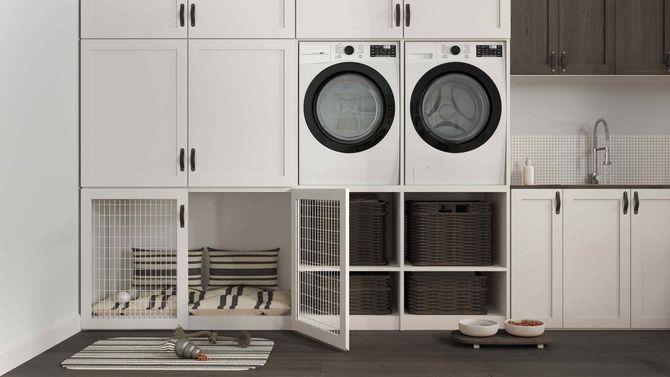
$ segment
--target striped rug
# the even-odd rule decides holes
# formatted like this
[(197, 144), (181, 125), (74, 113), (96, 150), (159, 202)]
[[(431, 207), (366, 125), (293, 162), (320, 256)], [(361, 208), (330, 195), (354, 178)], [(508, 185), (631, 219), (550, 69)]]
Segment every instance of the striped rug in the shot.
[(254, 369), (265, 365), (274, 345), (273, 341), (260, 338), (253, 338), (249, 347), (241, 348), (234, 342), (219, 342), (213, 345), (208, 342), (206, 338), (197, 338), (192, 341), (209, 357), (209, 361), (198, 361), (178, 358), (173, 351), (160, 350), (162, 346), (170, 339), (163, 337), (116, 337), (95, 342), (62, 363), (62, 368), (74, 370), (154, 371), (241, 371)]

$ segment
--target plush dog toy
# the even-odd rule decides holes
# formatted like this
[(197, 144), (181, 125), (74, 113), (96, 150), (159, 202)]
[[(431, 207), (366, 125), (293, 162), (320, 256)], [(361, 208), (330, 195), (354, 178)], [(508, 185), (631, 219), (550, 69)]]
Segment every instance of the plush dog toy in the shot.
[(219, 341), (235, 341), (241, 348), (245, 348), (249, 346), (251, 341), (251, 337), (248, 332), (243, 332), (241, 336), (235, 337), (219, 336), (216, 332), (206, 331), (199, 331), (187, 334), (179, 325), (175, 331), (172, 338), (161, 349), (173, 350), (178, 357), (188, 359), (194, 359), (200, 361), (208, 361), (208, 356), (203, 353), (201, 349), (194, 344), (190, 339), (201, 337), (207, 337), (210, 344), (215, 344)]

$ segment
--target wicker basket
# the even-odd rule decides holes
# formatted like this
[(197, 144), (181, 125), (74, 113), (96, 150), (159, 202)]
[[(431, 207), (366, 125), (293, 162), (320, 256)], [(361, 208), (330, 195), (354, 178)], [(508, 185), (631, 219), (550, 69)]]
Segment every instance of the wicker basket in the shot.
[(455, 314), (482, 315), (487, 314), (486, 306), (487, 290), (487, 276), (474, 273), (460, 272), (434, 273), (415, 272), (407, 274), (405, 301), (407, 312), (411, 314), (424, 315), (451, 315)]
[(492, 202), (413, 201), (408, 201), (406, 207), (406, 228), (407, 246), (406, 251), (409, 262), (417, 266), (483, 266), (492, 265)]
[(350, 277), (350, 307), (349, 311), (351, 315), (387, 315), (392, 313), (391, 302), (392, 296), (391, 279), (391, 275), (387, 273), (365, 273), (363, 274), (352, 274)]
[(393, 238), (392, 235), (392, 216), (390, 212), (389, 203), (385, 201), (373, 199), (368, 199), (364, 200), (350, 200), (350, 230), (349, 253), (349, 264), (353, 266), (375, 266), (388, 265), (388, 256), (392, 247)]

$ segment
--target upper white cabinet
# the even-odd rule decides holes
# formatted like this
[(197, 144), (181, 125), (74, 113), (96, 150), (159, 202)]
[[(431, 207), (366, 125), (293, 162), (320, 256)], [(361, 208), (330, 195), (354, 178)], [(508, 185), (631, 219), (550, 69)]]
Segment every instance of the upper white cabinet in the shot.
[(295, 0), (190, 0), (189, 5), (189, 38), (259, 38), (270, 39), (295, 38)]
[(631, 264), (632, 328), (670, 328), (670, 272), (670, 235), (668, 223), (668, 214), (670, 214), (670, 190), (633, 190), (632, 235), (632, 251)]
[(428, 38), (509, 38), (511, 31), (510, 0), (405, 0), (404, 14), (405, 24), (405, 38), (411, 39)]
[(623, 328), (630, 327), (630, 221), (631, 201), (629, 191), (613, 189), (566, 190), (564, 207), (564, 326), (568, 328)]
[(297, 0), (297, 38), (304, 38), (382, 39), (399, 39), (403, 38), (402, 0)]
[(561, 190), (530, 190), (513, 190), (512, 195), (512, 241), (511, 260), (512, 264), (511, 281), (511, 313), (513, 318), (531, 318), (543, 321), (548, 328), (562, 328), (562, 273), (563, 243), (562, 194)]
[(435, 38), (510, 38), (510, 0), (342, 0), (297, 0), (297, 38), (333, 38), (356, 39), (371, 38), (390, 39), (405, 38), (412, 39)]
[(81, 45), (81, 185), (87, 187), (185, 187), (187, 183), (186, 161), (187, 135), (187, 40), (84, 40)]
[(187, 0), (81, 0), (81, 38), (186, 38), (188, 30), (186, 21), (187, 15)]
[(244, 41), (196, 40), (190, 42), (189, 121), (189, 141), (191, 160), (189, 183), (191, 187), (242, 186), (290, 186), (296, 184), (297, 156), (297, 45), (295, 41)]

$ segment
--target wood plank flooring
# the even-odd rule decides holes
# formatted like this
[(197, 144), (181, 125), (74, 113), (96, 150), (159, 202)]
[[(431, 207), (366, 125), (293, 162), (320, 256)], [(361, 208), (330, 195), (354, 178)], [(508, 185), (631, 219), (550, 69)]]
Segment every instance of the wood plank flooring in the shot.
[(68, 371), (60, 368), (60, 362), (98, 339), (117, 336), (164, 336), (170, 332), (89, 331), (78, 334), (7, 374), (6, 377), (52, 376), (135, 376), (188, 377), (192, 376), (303, 377), (397, 377), (401, 376), (422, 377), (477, 377), (542, 376), (571, 377), (624, 376), (647, 377), (670, 376), (670, 331), (553, 331), (554, 344), (541, 351), (532, 347), (509, 348), (493, 347), (477, 350), (453, 343), (448, 332), (351, 332), (351, 352), (341, 352), (291, 332), (252, 332), (253, 336), (275, 340), (276, 346), (266, 367), (250, 372), (211, 372), (207, 373), (187, 372), (175, 373), (157, 372), (96, 372)]

